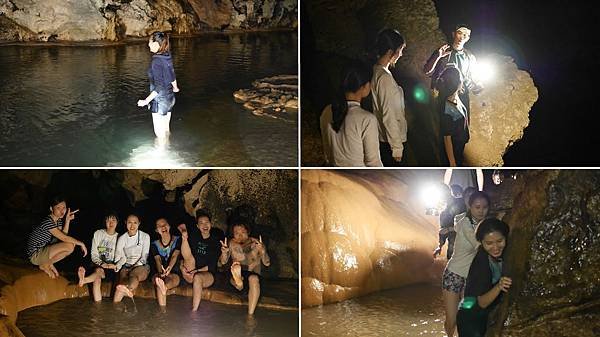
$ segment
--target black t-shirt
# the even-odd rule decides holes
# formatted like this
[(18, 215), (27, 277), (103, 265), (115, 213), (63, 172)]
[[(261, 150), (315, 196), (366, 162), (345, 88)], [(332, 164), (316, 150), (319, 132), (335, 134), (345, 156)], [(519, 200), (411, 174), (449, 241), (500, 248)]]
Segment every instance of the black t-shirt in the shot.
[(194, 225), (193, 230), (190, 230), (188, 242), (189, 242), (192, 253), (194, 256), (197, 269), (208, 266), (208, 270), (212, 273), (215, 273), (217, 269), (217, 262), (221, 252), (221, 245), (220, 241), (223, 241), (225, 237), (224, 233), (221, 229), (213, 227), (210, 231), (210, 235), (208, 239), (203, 239), (200, 232)]
[(469, 131), (468, 126), (465, 120), (466, 112), (464, 105), (460, 104), (456, 106), (449, 102), (445, 102), (445, 109), (440, 118), (440, 131), (442, 136), (451, 136), (454, 143), (455, 142), (468, 142), (469, 138)]
[[(155, 256), (160, 256), (162, 265), (165, 269), (168, 265), (171, 257), (174, 251), (177, 250), (181, 251), (181, 236), (171, 236), (171, 242), (167, 246), (163, 246), (160, 239), (153, 241), (150, 247), (150, 256), (154, 259)], [(175, 264), (172, 270), (176, 273), (179, 269), (179, 263), (175, 263)], [(156, 271), (156, 264), (153, 259), (151, 264), (152, 269)]]
[(454, 217), (459, 214), (466, 212), (466, 207), (464, 203), (464, 198), (456, 198), (452, 197), (448, 203), (445, 209), (440, 214), (440, 227), (445, 228), (454, 227)]
[[(495, 285), (492, 280), (493, 275), (491, 270), (489, 256), (480, 245), (476, 254), (470, 267), (466, 283), (464, 294), (465, 299), (468, 297), (473, 297), (475, 298), (484, 294), (491, 290)], [(484, 310), (490, 310), (500, 302), (503, 293), (501, 291), (500, 295)]]

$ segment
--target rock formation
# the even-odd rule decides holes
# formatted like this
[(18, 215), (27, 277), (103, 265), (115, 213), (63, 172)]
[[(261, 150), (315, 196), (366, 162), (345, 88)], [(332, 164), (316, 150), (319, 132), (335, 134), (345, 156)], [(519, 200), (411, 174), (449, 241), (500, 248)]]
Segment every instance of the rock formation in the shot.
[(283, 118), (281, 113), (290, 112), (298, 112), (298, 75), (279, 75), (256, 80), (252, 83), (253, 89), (241, 89), (233, 93), (236, 102), (243, 103), (244, 108), (251, 111), (254, 115), (275, 118)]
[(496, 323), (487, 336), (519, 337), (524, 336), (581, 336), (590, 337), (600, 335), (600, 247), (600, 191), (597, 187), (600, 183), (600, 172), (584, 170), (547, 170), (530, 172), (520, 178), (507, 190), (500, 193), (508, 193), (513, 196), (511, 203), (501, 206), (509, 211), (504, 220), (512, 226), (507, 259), (508, 273), (513, 279), (513, 285), (493, 319)]
[(381, 290), (422, 282), (440, 282), (444, 261), (434, 263), (431, 253), (437, 245), (437, 226), (433, 217), (425, 215), (425, 209), (414, 198), (415, 186), (407, 183), (417, 177), (407, 171), (384, 172), (380, 171), (336, 171), (304, 170), (302, 174), (302, 203), (301, 207), (302, 221), (301, 235), (302, 243), (302, 275), (301, 280), (302, 302), (303, 307), (335, 302)]
[(235, 30), (293, 28), (297, 26), (297, 2), (292, 0), (257, 0), (247, 1), (227, 0), (223, 1), (205, 0), (120, 0), (62, 1), (12, 0), (0, 2), (0, 40), (11, 41), (75, 41), (104, 40), (115, 41), (123, 39), (127, 36), (144, 37), (154, 30), (163, 30), (178, 34), (187, 34), (210, 30)]
[[(308, 165), (322, 165), (324, 161), (321, 148), (319, 130), (319, 115), (334, 94), (342, 66), (352, 59), (367, 59), (366, 52), (373, 45), (378, 31), (384, 28), (393, 28), (402, 32), (407, 44), (403, 56), (391, 71), (399, 84), (405, 89), (406, 115), (409, 128), (408, 144), (415, 156), (411, 165), (430, 166), (440, 165), (438, 137), (438, 122), (436, 116), (431, 110), (429, 90), (430, 80), (422, 73), (422, 67), (433, 51), (438, 49), (446, 40), (439, 27), (439, 22), (433, 0), (401, 1), (386, 0), (378, 1), (355, 0), (342, 2), (331, 0), (309, 0), (301, 3), (303, 23), (302, 70), (302, 163)], [(537, 91), (530, 76), (525, 71), (519, 71), (514, 63), (507, 57), (497, 56), (501, 79), (478, 97), (472, 94), (472, 139), (466, 151), (467, 165), (502, 165), (502, 156), (510, 145), (520, 138), (529, 121), (528, 114), (531, 107), (537, 99)]]

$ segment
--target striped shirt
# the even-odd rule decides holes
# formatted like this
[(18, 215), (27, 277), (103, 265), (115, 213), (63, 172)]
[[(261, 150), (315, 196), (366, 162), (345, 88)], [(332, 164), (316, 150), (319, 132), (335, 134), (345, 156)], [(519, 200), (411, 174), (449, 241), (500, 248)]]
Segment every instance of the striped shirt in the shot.
[(28, 238), (26, 252), (29, 257), (33, 256), (38, 250), (53, 242), (53, 236), (49, 231), (54, 228), (59, 228), (61, 231), (63, 227), (63, 222), (61, 218), (55, 223), (49, 214), (47, 217), (45, 217), (39, 225), (33, 229)]

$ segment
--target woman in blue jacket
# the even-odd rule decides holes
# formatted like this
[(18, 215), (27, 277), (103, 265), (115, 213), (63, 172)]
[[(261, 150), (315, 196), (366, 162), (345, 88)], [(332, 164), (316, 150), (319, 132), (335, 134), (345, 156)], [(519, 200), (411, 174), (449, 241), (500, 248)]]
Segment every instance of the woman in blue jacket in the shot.
[(159, 145), (164, 145), (167, 141), (170, 133), (169, 126), (171, 115), (171, 111), (175, 103), (175, 98), (174, 93), (179, 92), (176, 79), (171, 56), (169, 38), (167, 34), (162, 32), (156, 32), (151, 35), (148, 43), (148, 47), (153, 54), (151, 65), (148, 71), (148, 76), (150, 80), (150, 95), (145, 99), (137, 101), (138, 107), (147, 106), (152, 112), (154, 131), (156, 135)]

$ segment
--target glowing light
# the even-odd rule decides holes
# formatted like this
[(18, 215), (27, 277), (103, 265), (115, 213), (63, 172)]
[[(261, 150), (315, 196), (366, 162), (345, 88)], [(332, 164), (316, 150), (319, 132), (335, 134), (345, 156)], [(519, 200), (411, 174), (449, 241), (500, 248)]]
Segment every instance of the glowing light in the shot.
[(490, 83), (494, 78), (496, 74), (496, 69), (495, 65), (493, 61), (489, 59), (484, 59), (477, 62), (476, 66), (472, 69), (472, 73), (473, 79), (476, 83), (480, 83), (485, 84)]
[(422, 86), (418, 85), (417, 85), (414, 90), (413, 92), (413, 96), (415, 100), (419, 103), (427, 103), (428, 101), (428, 96), (426, 91)]
[(423, 203), (427, 209), (433, 208), (437, 208), (440, 203), (441, 203), (443, 194), (440, 188), (433, 184), (431, 184), (424, 187), (421, 191), (421, 199)]
[[(183, 153), (179, 153), (168, 146), (158, 146), (154, 144), (143, 144), (143, 145), (132, 150), (129, 158), (125, 161), (124, 166), (133, 166), (143, 168), (169, 168), (185, 166), (191, 165), (185, 161)], [(122, 165), (115, 165), (120, 166)]]

